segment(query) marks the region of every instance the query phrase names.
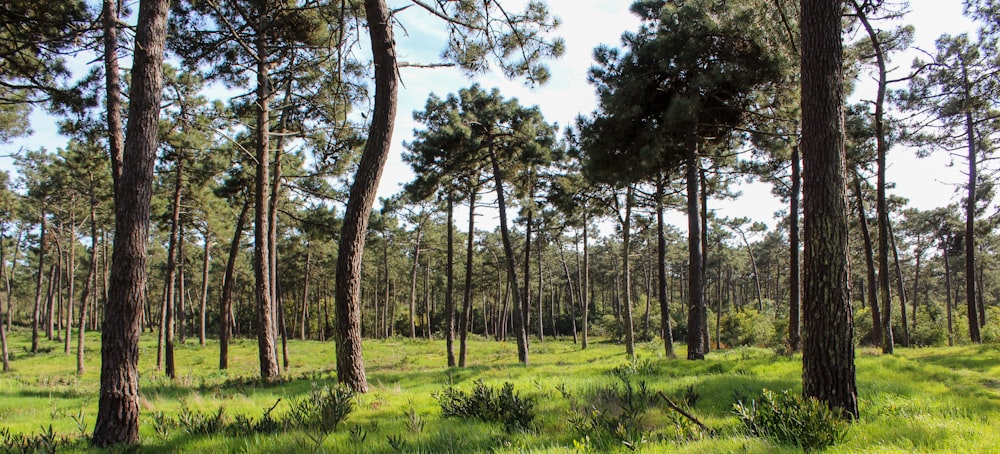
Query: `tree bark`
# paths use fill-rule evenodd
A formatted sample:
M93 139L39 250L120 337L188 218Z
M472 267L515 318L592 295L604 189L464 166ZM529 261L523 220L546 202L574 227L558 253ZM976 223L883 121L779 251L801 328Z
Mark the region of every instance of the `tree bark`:
M590 287L589 276L590 270L588 240L588 227L589 219L584 205L583 226L582 232L583 236L583 258L582 283L580 291L581 297L581 349L586 349L588 346L588 320L590 301Z
M474 259L475 215L475 209L478 189L473 185L469 190L469 217L467 243L467 250L465 268L465 276L461 325L460 330L459 367L466 367L467 342L467 338L469 330L469 323L472 307L472 278Z
M863 247L865 259L868 295L867 299L873 319L873 324L871 334L872 341L875 345L884 346L883 327L880 306L878 300L878 288L873 250L868 221L864 204L860 177L855 173L854 184L854 189L859 219L859 223L863 238Z
M141 304L146 298L147 252L153 172L158 142L158 125L162 84L162 69L169 0L140 0L133 58L128 121L123 151L123 165L120 177L115 186L115 236L109 285L102 332L102 358L99 407L91 443L99 447L138 443L139 396L138 381L138 343L141 330Z
M512 289L514 312L513 310L514 328L518 350L518 360L525 365L529 364L528 351L528 341L527 328L523 311L521 299L522 295L519 286L513 250L508 226L502 174L496 154L491 140L489 146L489 153L492 165L497 196L501 233L508 279L508 284Z
M905 348L910 346L909 335L909 331L906 308L907 301L902 272L900 264L898 250L892 225L892 223L887 224L889 237L893 258L897 288L897 293L899 297L900 307L900 319L902 326L903 334L902 344Z
M624 310L624 325L626 349L626 354L631 358L635 358L635 345L632 303L631 262L630 258L631 252L631 223L634 187L631 183L627 186L625 198L625 213L622 225L622 253L624 281L624 299L622 303Z
M455 367L456 361L454 349L455 331L455 324L454 277L454 202L450 190L446 195L447 199L446 204L446 277L445 300L445 335L448 367Z
M664 193L664 182L662 176L657 180L656 191L657 242L657 284L661 317L661 336L664 342L665 355L671 359L676 357L673 347L673 338L669 307L669 297L667 291L666 252L666 244L663 201Z
M162 327L164 339L165 353L165 374L173 380L176 376L174 357L174 323L176 302L178 298L176 292L178 253L180 241L180 209L182 198L183 175L184 159L178 154L175 165L175 183L172 206L170 235L168 241L164 305L165 321Z
M705 355L704 340L706 336L705 329L707 317L703 293L703 248L702 238L699 178L699 159L696 126L692 125L692 130L687 133L686 144L686 169L687 197L689 268L688 315L688 330L687 341L688 347L687 360L702 360Z
M846 417L856 419L858 414L854 359L853 325L849 286L849 267L845 156L843 126L843 55L841 22L843 2L839 0L801 0L802 80L802 127L804 243L803 310L804 316L803 361L803 395L817 398L832 408L840 408Z
M398 87L397 67L390 13L384 0L365 0L364 4L371 42L375 73L375 105L367 141L350 192L340 239L336 273L335 306L337 323L336 336L338 380L357 392L366 392L368 388L363 362L360 329L360 307L361 265L366 231L378 185L390 148L395 116Z
M260 4L257 12L260 22L256 29L255 49L256 53L256 138L256 164L254 226L254 261L255 297L258 326L258 353L261 378L271 380L277 377L279 373L276 352L276 334L274 314L274 298L271 265L270 229L269 225L270 215L270 111L269 106L273 97L269 77L270 65L268 60L270 39L267 30L267 1Z
M36 280L35 299L33 311L32 322L31 353L38 353L39 331L39 326L41 322L42 289L44 281L44 261L47 250L47 219L43 210L41 214L41 221L37 273Z
M211 243L212 241L210 232L206 226L203 236L204 242L202 276L202 285L200 297L199 320L199 345L206 346L207 299L208 301L209 280L209 276L211 252Z
M800 349L801 332L800 327L801 317L800 313L801 303L801 274L799 228L799 207L801 187L801 174L799 150L799 145L794 143L791 154L791 184L789 226L789 264L790 268L789 281L789 349L794 352Z
M77 375L82 376L85 371L85 335L90 296L96 286L96 281L98 241L98 231L96 219L96 201L94 193L96 188L94 188L93 176L91 173L90 178L91 187L90 208L91 241L90 264L81 297L78 326L77 349Z
M220 357L219 368L223 370L228 368L228 345L232 333L231 328L233 323L231 318L232 310L234 280L236 260L239 250L242 235L250 205L249 197L244 203L237 220L232 241L230 245L226 267L223 280L220 309L221 320L220 325Z

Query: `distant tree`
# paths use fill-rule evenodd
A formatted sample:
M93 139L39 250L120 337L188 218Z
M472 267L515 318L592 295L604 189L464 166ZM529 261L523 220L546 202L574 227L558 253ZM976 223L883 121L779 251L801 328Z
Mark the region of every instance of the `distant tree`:
M977 315L976 260L975 243L976 219L990 202L985 196L993 194L980 190L983 183L980 173L984 160L993 153L992 144L997 136L996 120L1000 101L997 92L1000 82L994 48L990 47L986 36L975 42L967 34L955 35L942 35L936 42L937 51L929 62L918 60L914 62L916 76L911 79L908 89L897 94L902 107L914 114L918 122L908 131L910 140L920 145L924 155L938 150L950 151L964 148L967 173L965 204L965 292L970 339L976 343L982 342Z

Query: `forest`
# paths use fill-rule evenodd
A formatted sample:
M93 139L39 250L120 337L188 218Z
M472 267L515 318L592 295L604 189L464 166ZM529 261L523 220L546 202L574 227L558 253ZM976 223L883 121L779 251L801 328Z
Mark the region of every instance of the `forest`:
M567 45L546 2L417 0L102 0L8 1L0 11L0 141L13 164L0 174L0 328L3 362L0 395L49 399L12 405L53 407L51 419L73 412L80 438L58 437L45 419L0 406L0 437L5 451L139 445L156 451L504 452L663 449L770 452L777 448L869 450L887 424L934 405L903 400L887 370L932 383L955 369L960 417L991 425L984 413L1000 407L997 391L1000 297L993 156L1000 108L1000 12L990 0L963 0L964 12L979 29L941 36L912 63L893 58L913 50L907 2L864 0L637 0L627 6L641 25L596 50L587 77L598 103L567 126L548 121L538 107L476 82L490 70L532 86L545 84ZM391 197L376 197L393 134L405 66L460 68L469 84L430 96L412 116L418 125L402 156L415 177ZM892 194L886 155L913 151L922 156L947 154L963 171L959 203L923 211ZM740 183L764 181L784 206L776 225L718 214L708 201L737 197ZM394 34L407 34L408 11L420 11L442 31L439 61L407 62L397 55ZM32 110L57 118L66 145L53 149L7 146L30 132ZM892 450L980 450L953 427L948 441L885 442ZM813 427L768 429L764 407L809 413ZM443 418L477 419L474 440L459 445ZM251 403L198 403L212 393L255 395ZM233 440L212 444L176 439L180 431L193 438L224 432ZM860 83L875 83L874 100L850 97ZM684 213L686 226L666 222L669 212ZM404 416L383 419L381 404ZM365 423L340 425L352 412ZM53 388L68 401L53 404Z

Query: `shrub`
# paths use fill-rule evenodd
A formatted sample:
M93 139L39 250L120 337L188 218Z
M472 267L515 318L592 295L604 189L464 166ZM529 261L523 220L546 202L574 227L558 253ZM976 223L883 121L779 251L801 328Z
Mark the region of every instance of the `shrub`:
M314 384L309 394L291 405L291 409L286 421L287 426L300 427L306 429L318 429L325 433L333 432L341 422L343 422L354 409L354 392L343 385L331 386L325 385L321 387Z
M778 394L765 389L759 399L751 400L749 404L739 401L734 404L734 411L750 435L768 438L780 444L793 445L808 451L825 448L843 440L848 427L839 412L830 409L823 403L813 398L803 398L786 390Z
M534 419L534 400L530 398L524 398L514 391L513 383L505 382L500 390L485 385L482 380L476 380L472 392L468 393L449 386L442 392L434 396L439 403L444 417L477 418L484 421L502 423L508 432L514 429L528 430Z
M721 317L720 338L722 343L732 346L761 346L769 344L773 338L774 328L771 319L755 309L746 308L740 311L728 312Z

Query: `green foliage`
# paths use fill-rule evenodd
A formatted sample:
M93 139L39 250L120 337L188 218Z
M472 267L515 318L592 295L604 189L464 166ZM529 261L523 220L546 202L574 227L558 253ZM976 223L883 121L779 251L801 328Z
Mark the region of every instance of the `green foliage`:
M828 447L844 440L849 427L839 412L830 409L823 403L813 398L804 398L784 390L779 395L765 388L758 399L753 399L748 403L737 401L734 405L734 410L749 435L769 438L781 444L792 445L810 451Z
M444 417L474 418L489 422L500 422L508 432L516 429L529 430L535 417L535 401L530 398L524 398L514 391L514 384L506 381L500 390L487 385L481 380L476 380L471 393L459 390L452 386L433 396L438 400Z
M986 317L987 323L982 329L982 342L987 343L996 344L1000 343L1000 307L988 307L986 310Z
M739 311L730 311L722 315L720 321L720 339L723 344L733 347L740 346L766 346L771 344L774 332L774 327L770 317L754 309L746 308Z
M0 428L0 447L6 453L55 453L59 447L68 444L68 439L55 433L50 423L47 428L43 428L38 434L12 434L8 428L4 427Z
M289 413L285 420L288 424L306 429L317 429L325 433L329 433L335 431L338 425L346 419L354 409L355 392L340 384L332 387L328 385L320 386L313 384L309 394L293 404Z

